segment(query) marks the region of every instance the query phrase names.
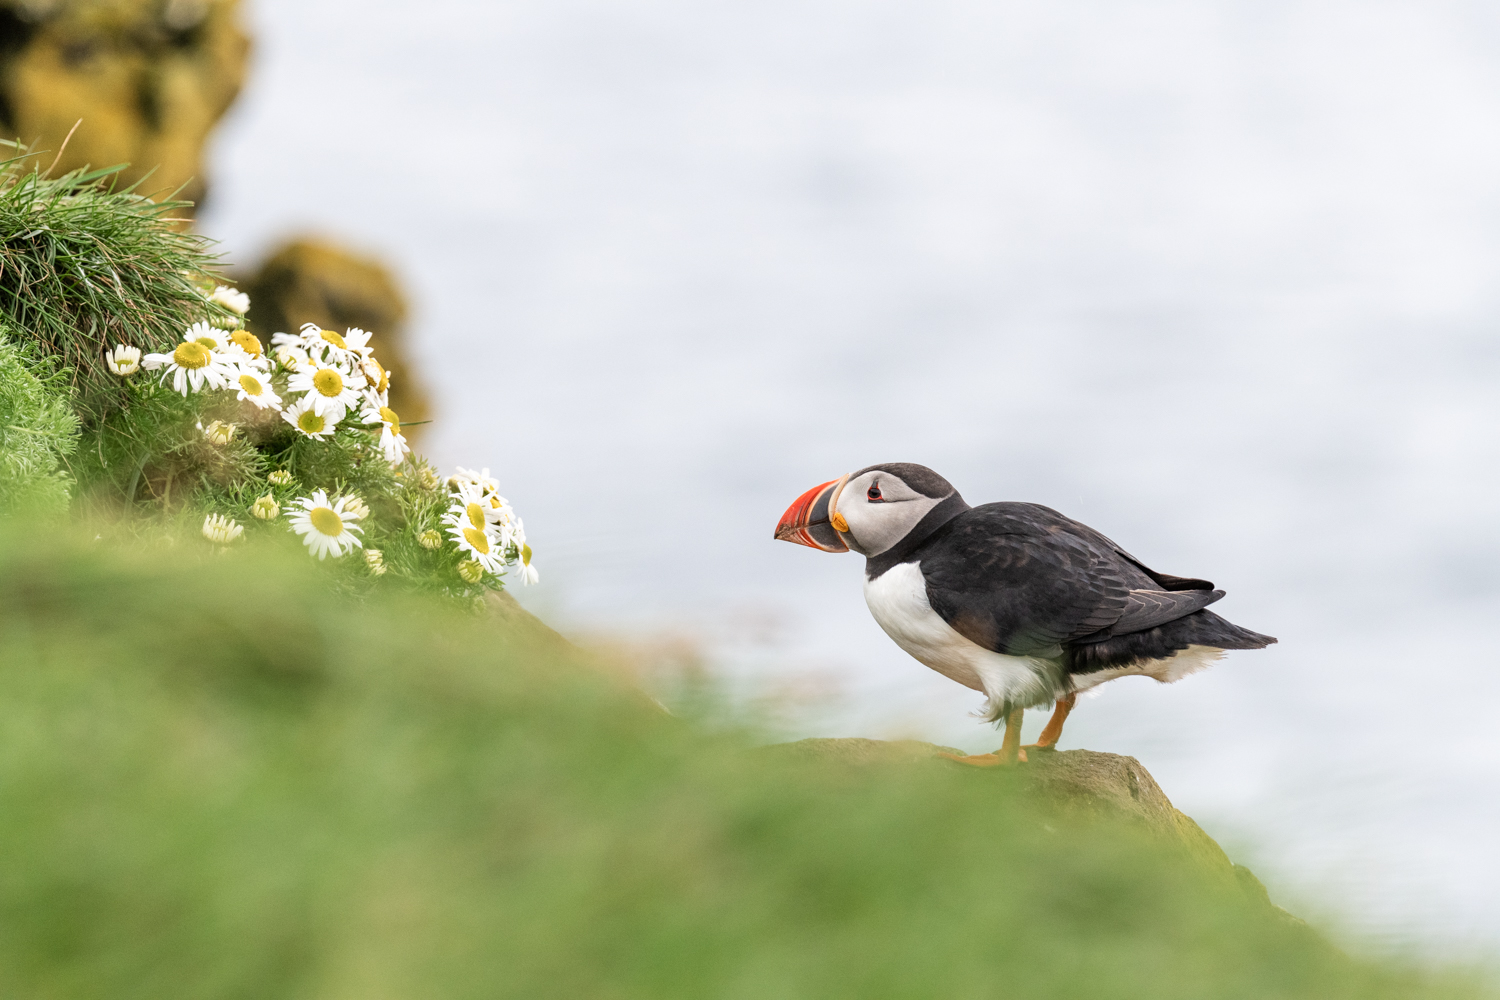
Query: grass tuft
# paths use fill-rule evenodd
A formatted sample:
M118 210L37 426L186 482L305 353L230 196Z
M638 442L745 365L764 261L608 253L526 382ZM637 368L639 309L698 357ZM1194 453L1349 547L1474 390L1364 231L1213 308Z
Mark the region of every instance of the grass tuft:
M104 351L119 342L150 352L167 350L193 322L208 318L233 320L233 314L206 299L201 288L218 266L207 239L187 231L173 214L187 203L175 201L156 202L114 182L123 166L44 177L29 154L0 162L0 318L22 339L38 346L68 371L77 407L86 430L128 402L127 388L105 367Z

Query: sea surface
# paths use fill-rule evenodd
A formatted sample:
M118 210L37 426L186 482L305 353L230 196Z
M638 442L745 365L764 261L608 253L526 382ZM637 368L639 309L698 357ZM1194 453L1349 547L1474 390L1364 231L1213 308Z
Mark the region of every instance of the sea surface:
M689 650L783 735L913 736L979 751L999 742L973 715L981 698L914 663L878 630L862 604L861 561L771 541L778 515L805 489L876 461L916 461L940 471L971 501L1039 501L1096 527L1163 572L1207 577L1230 593L1214 610L1281 640L1170 687L1125 679L1080 702L1062 743L1137 756L1181 807L1263 877L1283 906L1340 924L1358 945L1477 955L1500 943L1500 290L1500 6L1463 2L862 0L556 0L538 3L252 0L255 60L250 85L215 139L203 228L245 265L292 232L324 232L390 262L412 293L420 367L441 409L421 448L445 466L489 467L524 517L544 582L520 596L563 630Z

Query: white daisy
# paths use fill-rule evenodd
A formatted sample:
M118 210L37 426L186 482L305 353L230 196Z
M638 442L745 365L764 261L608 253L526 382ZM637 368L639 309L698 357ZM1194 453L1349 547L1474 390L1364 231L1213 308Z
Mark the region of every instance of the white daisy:
M389 372L371 355L360 359L360 366L366 378L370 390L383 396L389 389Z
M240 315L244 315L248 311L250 304L248 295L229 287L220 285L215 288L209 297L211 301L216 303Z
M351 497L341 497L337 502L330 502L325 491L318 490L309 498L299 498L293 503L300 509L288 519L293 531L300 535L311 554L322 560L331 554L337 559L362 544L354 533L362 533L362 528L353 523L359 516L347 510Z
M452 518L454 523L465 521L477 529L488 530L491 524L500 520L500 510L489 503L488 497L479 487L465 482L450 493L452 503L444 519Z
M455 476L450 477L450 482L467 482L493 492L499 492L499 482L488 474L490 469L486 468L478 472L461 467L457 467Z
M258 408L271 408L277 410L281 408L282 399L273 391L269 374L247 364L242 364L237 367L235 382L231 387L237 389L237 399L250 401Z
M361 403L360 390L364 388L363 373L353 374L342 366L314 360L309 366L294 373L286 384L289 391L306 393L317 413L330 416L337 411L333 419L334 424L343 418L349 409L358 409Z
M371 407L367 406L362 413L363 423L368 424L380 423L382 426L379 444L387 461L393 464L398 463L411 450L401 432L399 416L387 406Z
M377 391L367 383L366 388L362 391L360 411L362 415L369 411L378 411L383 407L389 407L388 394Z
M275 348L274 352L275 360L280 366L289 371L298 371L310 365L310 359L299 349L284 345Z
M174 390L185 396L206 386L216 389L229 387L238 373L237 367L224 354L223 342L205 322L192 327L185 335L184 341L170 354L153 353L145 356L142 363L148 371L164 367L163 382L168 375L172 376Z
M488 509L487 514L492 523L509 525L514 520L518 524L519 520L514 518L514 511L505 498L497 493L490 492L484 495L484 503Z
M344 343L345 349L364 358L371 357L371 349L368 345L372 334L358 328L348 328L342 336Z
M342 413L332 417L326 417L315 410L310 396L305 396L282 411L283 419L295 427L306 436L317 439L324 439L332 434Z
M356 361L368 341L368 334L357 330L348 331L349 335L354 337L354 344L342 334L310 324L303 324L301 335L304 347L312 357L347 363Z
M291 370L298 370L310 363L304 340L298 335L279 332L272 335L273 353L277 361L284 367Z
M229 343L226 332L215 327L207 321L200 321L191 326L184 334L184 341L190 341L198 343L207 348L221 353L225 351Z
M237 347L250 357L264 360L262 343L255 335L245 330L234 330L227 333L228 342Z
M528 545L522 545L520 551L520 565L517 569L520 582L524 585L531 585L539 582L539 573L536 567L531 563L532 551Z
M490 530L482 512L477 505L471 505L474 512L470 512L461 504L456 504L443 519L460 550L466 552L489 572L498 574L504 570L504 548L500 541Z
M137 371L140 367L142 353L139 348L122 344L118 344L114 349L105 353L105 359L108 366L113 373L119 376L127 376Z
M206 517L201 530L203 535L208 541L221 545L226 545L239 538L243 531L243 527L234 520L218 514L211 514Z

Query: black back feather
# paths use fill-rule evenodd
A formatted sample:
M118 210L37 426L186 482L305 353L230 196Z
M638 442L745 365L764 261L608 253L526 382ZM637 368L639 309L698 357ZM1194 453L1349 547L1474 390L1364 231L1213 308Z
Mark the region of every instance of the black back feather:
M1276 639L1245 630L1203 609L1225 595L1206 581L1155 572L1095 530L1038 504L996 503L959 511L928 536L902 552L901 562L920 561L931 606L956 631L985 648L1012 655L1061 656L1069 673L1082 673L1170 655L1193 644L1228 649L1261 648ZM872 579L890 567L868 565Z

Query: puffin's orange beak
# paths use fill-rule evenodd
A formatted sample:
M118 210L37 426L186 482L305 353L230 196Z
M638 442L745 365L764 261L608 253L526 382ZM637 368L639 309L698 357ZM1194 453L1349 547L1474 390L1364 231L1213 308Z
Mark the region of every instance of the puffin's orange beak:
M835 553L849 551L848 546L830 523L830 505L848 476L812 488L797 499L783 515L776 529L775 538Z

